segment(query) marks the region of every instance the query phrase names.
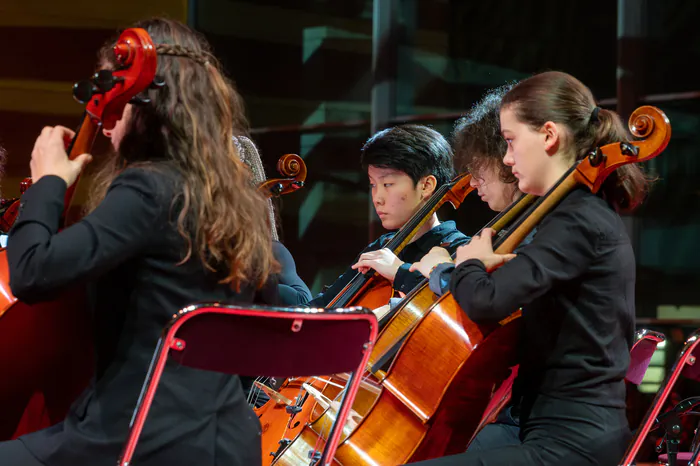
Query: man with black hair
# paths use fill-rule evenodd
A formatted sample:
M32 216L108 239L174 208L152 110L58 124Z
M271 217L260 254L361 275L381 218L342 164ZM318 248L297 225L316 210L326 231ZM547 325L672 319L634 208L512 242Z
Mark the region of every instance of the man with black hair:
M392 127L379 132L367 141L361 151L361 165L368 175L374 207L384 228L391 231L370 244L360 253L354 264L322 294L307 304L314 307L326 307L359 271L364 273L371 268L392 283L395 290L405 294L412 290L423 278L419 272L410 272L409 268L412 263L419 260L435 246L450 244L447 248L451 253L460 245L468 241L467 237L457 230L454 221L440 222L435 212L412 238L410 243L397 256L384 247L396 233L427 201L437 188L451 180L454 175L452 148L439 132L425 126L411 124Z

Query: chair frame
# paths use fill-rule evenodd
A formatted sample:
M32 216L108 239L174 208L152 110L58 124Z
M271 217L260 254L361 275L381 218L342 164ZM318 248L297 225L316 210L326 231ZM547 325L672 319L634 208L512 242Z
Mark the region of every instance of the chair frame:
M338 446L343 430L343 425L348 416L362 379L361 375L367 364L378 333L378 323L373 313L367 309L357 307L329 310L309 308L288 308L253 306L236 306L217 303L202 303L185 307L177 312L163 330L156 347L130 423L129 433L118 462L118 466L129 466L160 381L167 360L171 350L176 351L184 350L187 342L177 337L178 332L183 325L192 319L205 314L218 314L266 319L272 318L289 320L292 324L291 331L296 332L300 331L304 321L320 320L325 321L351 321L364 320L369 324L368 338L362 348L362 356L357 367L350 375L345 393L342 398L339 411L333 424L319 462L312 459L311 465L330 466ZM316 374L297 374L301 376ZM252 376L257 374L239 374Z
M696 358L693 354L700 343L700 328L692 333L686 340L671 370L656 395L650 407L640 425L633 436L623 457L620 463L621 466L632 466L636 456L643 442L654 426L658 415L674 387L676 382L684 369L688 366L693 366L696 362ZM697 460L696 460L692 466L697 466Z

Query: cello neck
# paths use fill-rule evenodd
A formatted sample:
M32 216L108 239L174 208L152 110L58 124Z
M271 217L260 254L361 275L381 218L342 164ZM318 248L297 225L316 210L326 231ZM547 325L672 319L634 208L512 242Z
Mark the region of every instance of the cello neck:
M398 254L413 239L416 234L430 219L435 212L446 203L449 202L456 208L460 205L463 200L474 188L470 186L471 175L461 175L452 181L441 186L428 200L391 239L385 247L391 250L394 254Z
M555 208L567 194L574 190L578 185L574 175L575 166L570 168L567 172L548 193L538 199L528 211L515 221L511 228L500 237L494 245L494 251L498 254L507 254L513 252L522 242L535 228L545 216Z
M71 161L78 157L78 156L91 151L97 135L101 128L101 123L90 116L89 112L85 112L83 120L77 130L75 135L68 148L68 156ZM64 210L61 222L65 225L69 223L69 212L76 188L80 179L79 175L75 182L67 189L64 200Z

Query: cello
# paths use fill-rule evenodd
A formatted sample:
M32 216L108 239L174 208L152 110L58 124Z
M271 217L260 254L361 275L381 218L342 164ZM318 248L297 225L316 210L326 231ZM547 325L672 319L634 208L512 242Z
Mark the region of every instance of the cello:
M256 377L248 397L248 402L253 408L255 413L261 420L263 434L272 444L276 445L276 437L282 438L284 434L284 429L290 416L284 408L291 402L267 385L269 377ZM265 196L269 198L276 198L297 191L305 185L307 170L305 163L298 154L285 154L279 159L276 167L282 178L267 179L258 184L258 190ZM260 407L256 407L256 402L263 393L271 399ZM269 464L269 457L263 456L263 465ZM263 453L265 453L265 447L263 443Z
M396 465L462 452L473 435L494 389L505 377L516 358L514 342L518 332L519 312L515 310L509 317L496 324L480 325L467 318L450 293L441 296L411 329L386 375L377 389L370 411L360 420L344 426L344 438L336 453L334 464L351 465ZM585 186L595 194L609 174L622 165L643 162L657 156L666 148L671 135L670 124L664 113L655 107L645 106L636 110L630 117L629 126L633 135L643 139L629 143L614 143L592 150L588 156L570 168L552 189L533 204L494 245L495 252L500 255L512 252L542 219L570 192L578 186ZM324 441L322 434L333 415L332 411L305 428L300 435L279 457L274 465L297 465Z
M0 385L0 405L4 411L0 424L0 440L7 440L51 425L63 420L71 404L87 385L92 374L92 340L88 338L90 317L87 312L84 291L80 289L72 289L59 294L53 300L31 305L18 300L10 291L7 255L4 247L0 252L0 355L0 371L3 381ZM139 99L138 95L154 84L157 57L153 41L144 29L133 28L124 30L114 47L115 58L120 67L116 70L102 70L97 72L92 79L76 83L73 89L74 98L86 106L84 117L68 149L70 160L90 151L97 135L103 128L111 129L121 117L127 103ZM9 230L21 209L21 196L4 211L2 229ZM64 224L77 185L77 180L66 192L63 220ZM30 184L25 180L23 189Z
M371 354L361 386L352 408L351 421L355 423L371 410L382 390L381 382L387 374L375 368L384 366L388 355L386 350L390 350L394 344L400 345L401 329L406 330L412 323L416 323L431 309L431 305L438 299L428 287L428 280L424 279L405 298L394 311L399 310L391 318L380 334ZM310 423L286 451L286 455L300 455L300 445L307 446L318 445L323 439L323 432L330 428L334 415L334 410L327 407L334 405L332 399L342 394L347 381L342 373L326 379L316 378L313 386L305 388L312 392L318 382L326 382L327 386L321 393L314 393L310 414ZM525 195L498 215L486 226L500 232L530 205L534 202L535 196ZM345 429L347 435L353 431L356 425ZM280 464L299 464L293 462L287 463L291 458L287 458ZM293 442L286 442L282 446L288 445ZM306 404L303 409L309 409Z
M290 442L306 424L316 403L315 399L309 396L306 384L312 389L318 389L325 395L327 390L335 391L329 384L330 380L301 378L284 380L279 391L257 385L270 396L270 401L258 409L263 434L262 439L263 462L264 466ZM428 200L391 239L385 246L395 254L399 254L434 213L447 202L456 210L474 188L470 186L471 176L467 174L462 174L438 188ZM348 284L333 298L328 307L363 306L373 309L385 305L394 294L392 284L374 271L371 270L364 274L358 272Z

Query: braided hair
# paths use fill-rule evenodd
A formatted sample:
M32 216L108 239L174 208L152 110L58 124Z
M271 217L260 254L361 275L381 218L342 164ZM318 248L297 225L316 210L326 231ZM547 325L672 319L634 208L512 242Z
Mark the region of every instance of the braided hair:
M145 29L157 45L158 60L156 74L165 86L146 90L141 104L132 106L125 132L117 151L94 177L95 182L90 197L89 208L94 208L104 197L111 182L124 168L135 165L156 167L163 162L175 168L182 180L179 184L181 190L172 201L177 208L177 229L188 245L181 264L197 255L205 267L237 290L249 283L262 288L270 275L279 271L279 265L273 255L268 201L251 182L251 171L241 159L241 153L234 141L234 137L245 136L249 130L242 100L231 80L227 77L203 36L181 23L172 20L156 18L138 23L133 26ZM115 41L111 41L102 48L100 55L102 64L114 67L112 47Z

